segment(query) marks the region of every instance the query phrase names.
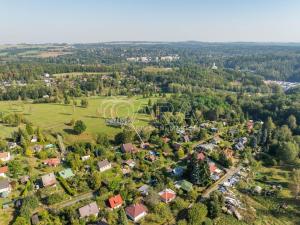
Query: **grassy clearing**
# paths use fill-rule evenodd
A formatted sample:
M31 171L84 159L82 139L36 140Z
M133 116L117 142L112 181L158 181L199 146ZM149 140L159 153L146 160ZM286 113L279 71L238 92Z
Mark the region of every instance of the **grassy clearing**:
M106 72L71 72L69 73L63 73L53 74L54 77L67 77L65 76L73 77L85 75L107 75L110 73Z
M62 132L68 139L71 142L75 140L91 140L92 136L99 132L106 132L111 138L121 129L106 126L104 119L118 117L129 117L133 119L133 125L137 127L146 126L151 119L149 115L138 113L138 110L144 107L148 102L148 98L136 97L129 98L121 96L113 97L92 97L88 99L89 103L88 108L74 107L70 105L56 104L37 104L17 102L0 102L0 108L3 113L21 113L36 126L38 126L45 130L52 132ZM65 125L73 119L76 120L83 120L87 126L87 131L79 136L69 134L72 127ZM0 135L3 137L9 137L12 132L18 128L0 125ZM78 104L80 103L80 99L78 99Z
M173 68L157 67L152 66L148 66L142 69L144 72L152 73L163 72L170 72L174 70Z

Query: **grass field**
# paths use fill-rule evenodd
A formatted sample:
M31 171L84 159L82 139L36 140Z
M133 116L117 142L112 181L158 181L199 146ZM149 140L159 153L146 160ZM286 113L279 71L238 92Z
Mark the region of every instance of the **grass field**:
M77 140L90 140L93 135L99 132L105 132L112 138L121 129L106 126L104 119L118 117L129 117L133 119L133 125L139 127L147 125L150 119L149 115L137 113L139 109L143 108L148 103L148 98L136 97L129 98L120 96L116 97L93 97L89 98L89 104L88 108L83 108L78 106L74 108L73 106L60 104L37 104L18 102L0 102L0 110L5 113L22 113L34 126L38 126L45 130L52 132L63 132L70 142ZM68 130L73 128L65 124L73 120L83 120L87 126L87 131L79 136L69 134ZM9 137L12 131L18 128L16 128L0 125L0 136L5 137ZM78 98L78 103L81 101Z
M110 73L106 72L71 72L69 73L63 73L53 74L54 77L64 77L66 76L73 77L85 75L106 75Z
M157 67L152 66L148 66L142 69L144 70L142 71L150 73L165 72L170 72L174 70L174 68Z

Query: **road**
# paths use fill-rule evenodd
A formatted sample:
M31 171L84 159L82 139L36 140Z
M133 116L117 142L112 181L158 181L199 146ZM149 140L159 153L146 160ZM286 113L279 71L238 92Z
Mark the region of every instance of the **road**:
M204 198L208 198L212 192L217 190L219 185L224 183L226 181L234 174L238 172L243 167L240 165L237 167L233 167L229 169L223 177L222 177L208 188L203 192L202 197Z
M95 195L95 193L91 191L92 192L89 192L75 196L70 199L56 204L51 206L50 208L55 209L53 210L64 208L72 205L78 202L86 199L90 199L94 197Z

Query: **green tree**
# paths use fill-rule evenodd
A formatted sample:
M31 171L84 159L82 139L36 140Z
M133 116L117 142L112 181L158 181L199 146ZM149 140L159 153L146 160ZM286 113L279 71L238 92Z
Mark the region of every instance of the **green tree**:
M99 144L105 147L108 147L109 145L109 139L107 134L105 133L98 133L97 136L96 140L97 144Z
M79 120L75 122L74 128L73 128L75 133L77 134L81 134L82 133L86 130L86 126L84 122L80 120Z
M192 159L188 165L188 174L191 182L194 184L201 186L205 186L209 184L210 184L211 180L210 179L210 172L207 161L203 160L198 160L196 154L194 154L192 158Z
M293 129L297 128L297 121L295 116L294 115L290 115L288 118L287 122L290 129L295 130Z
M281 142L279 145L277 153L277 157L282 160L286 162L294 162L297 157L298 157L299 151L299 147L296 143L290 142Z
M177 150L177 155L178 159L182 159L185 155L183 148L179 148L178 152Z
M88 100L86 99L82 99L81 102L81 107L86 108L88 107Z
M294 169L292 172L291 176L290 189L293 194L297 200L298 199L300 198L300 170L298 169Z
M188 211L188 216L187 214L188 221L190 225L200 225L205 219L208 213L207 208L204 204L200 203L195 203Z
M119 223L117 224L124 225L128 225L128 221L127 217L123 208L119 210L119 220L118 218Z
M26 126L26 130L29 135L33 135L34 131L31 123L27 123Z
M13 224L14 225L30 225L29 220L23 217L19 216L19 218L18 216Z

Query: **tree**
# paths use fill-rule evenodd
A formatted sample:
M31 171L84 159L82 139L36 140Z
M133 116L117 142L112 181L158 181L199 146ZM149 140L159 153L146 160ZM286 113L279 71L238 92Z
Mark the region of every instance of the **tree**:
M88 107L88 100L86 99L82 99L81 102L81 107L86 108Z
M124 225L128 225L128 221L127 217L123 208L119 210L119 220L118 218L119 223L117 224Z
M181 146L177 152L177 155L178 159L182 159L185 155L184 151L182 147Z
M115 142L116 144L129 143L133 141L135 134L135 132L131 129L126 128L128 129L123 129L123 131L119 133L115 136Z
M91 180L90 178L91 188L94 190L99 189L101 186L101 182L102 180L101 175L99 171L95 171L94 173L93 171L92 178Z
M77 134L81 134L82 133L86 130L86 126L84 122L80 120L79 120L75 122L74 128L73 128L75 133Z
M27 123L26 126L26 130L29 135L33 135L34 131L31 123Z
M190 225L198 225L202 223L205 219L208 213L207 208L204 204L200 203L195 203L188 211L188 216L187 214L188 221Z
M191 182L194 184L201 186L205 186L209 184L211 182L210 177L210 172L207 161L203 160L198 160L196 156L196 154L194 154L192 159L188 165L188 174Z
M300 170L298 169L294 169L292 172L291 180L290 185L290 189L293 194L297 200L298 199L300 198Z
M299 151L299 147L296 143L290 142L281 142L279 145L277 153L277 157L282 160L286 162L294 162L297 156L298 158Z
M97 136L96 140L97 144L99 144L105 147L108 147L109 145L109 139L107 134L105 133L98 133Z
M27 219L23 217L19 216L19 218L18 216L13 224L14 225L29 225L30 224L28 219Z
M290 115L288 118L287 122L290 129L295 130L293 129L297 128L297 121L295 116L294 115Z

